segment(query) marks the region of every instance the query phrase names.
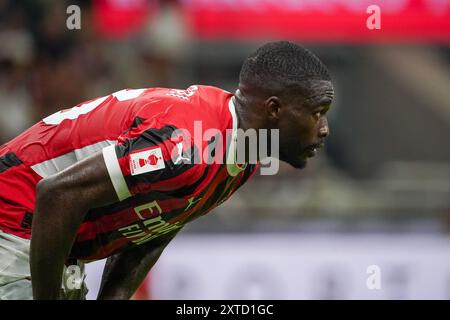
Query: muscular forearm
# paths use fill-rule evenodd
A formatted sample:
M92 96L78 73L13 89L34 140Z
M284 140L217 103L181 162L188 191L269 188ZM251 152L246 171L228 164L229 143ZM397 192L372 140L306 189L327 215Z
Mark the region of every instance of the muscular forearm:
M61 282L64 265L75 237L77 230L82 218L83 214L77 210L83 210L74 204L73 195L65 194L63 190L58 190L43 180L38 186L37 191L36 206L33 219L31 245L30 250L30 264L34 299L55 299L59 298L61 287Z
M116 255L109 258L105 266L105 270L103 274L101 288L97 299L118 299L125 300L130 299L145 278L149 271L157 261L161 254L164 248L162 247L153 250L147 254L144 258L139 261L135 259L130 259L127 254L121 255Z
M162 236L156 240L115 255L108 258L103 274L101 288L97 299L130 299L151 269L157 261L166 247L179 231L179 229L173 232Z

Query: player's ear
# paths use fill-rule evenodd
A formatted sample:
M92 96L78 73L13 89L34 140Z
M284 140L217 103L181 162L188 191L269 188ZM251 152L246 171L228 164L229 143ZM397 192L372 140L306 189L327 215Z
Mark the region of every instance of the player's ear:
M280 113L281 109L281 102L278 96L271 96L265 100L265 103L266 111L270 120L278 120L279 118Z

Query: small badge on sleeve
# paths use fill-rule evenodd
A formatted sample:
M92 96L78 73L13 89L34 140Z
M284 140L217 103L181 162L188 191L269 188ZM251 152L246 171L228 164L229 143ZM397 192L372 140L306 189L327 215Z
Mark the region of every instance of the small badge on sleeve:
M165 167L164 159L163 158L161 148L157 148L153 149L130 154L130 167L132 175L136 175L157 170L164 169Z

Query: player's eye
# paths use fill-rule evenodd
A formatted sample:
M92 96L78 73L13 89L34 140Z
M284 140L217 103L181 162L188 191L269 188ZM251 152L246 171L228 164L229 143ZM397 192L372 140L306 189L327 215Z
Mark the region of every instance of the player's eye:
M322 109L315 110L313 114L315 119L319 119L327 113L328 109L329 108L320 108Z
M315 111L313 114L313 115L316 120L320 119L320 117L321 117L323 113L320 111Z

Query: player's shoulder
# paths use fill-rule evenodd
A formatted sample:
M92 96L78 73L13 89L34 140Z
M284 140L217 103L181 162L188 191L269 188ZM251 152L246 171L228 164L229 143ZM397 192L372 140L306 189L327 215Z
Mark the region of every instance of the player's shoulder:
M203 131L210 129L215 129L224 130L229 124L231 120L231 114L229 108L229 101L233 95L228 91L212 86L194 86L198 94L192 96L191 104L192 112L188 119L198 119L202 121L203 127Z
M169 100L177 104L186 105L194 105L217 104L223 102L229 98L232 94L227 91L217 87L204 85L192 85L185 89L159 88L154 91L159 97L165 100Z
M230 117L228 102L232 95L230 92L213 86L193 85L185 89L177 89L161 88L149 89L147 92L149 95L143 105L141 112L145 114L157 116L160 122L171 123L178 127L182 125L186 127L192 127L195 121L201 121L204 129L213 128L220 128L226 126Z
M156 105L167 105L185 107L189 105L193 107L201 105L204 106L209 104L216 105L226 101L232 94L229 92L218 87L201 85L192 85L185 89L165 88L160 88L160 87L141 89L139 89L144 91L137 97L138 101L138 104L143 107L153 107Z

